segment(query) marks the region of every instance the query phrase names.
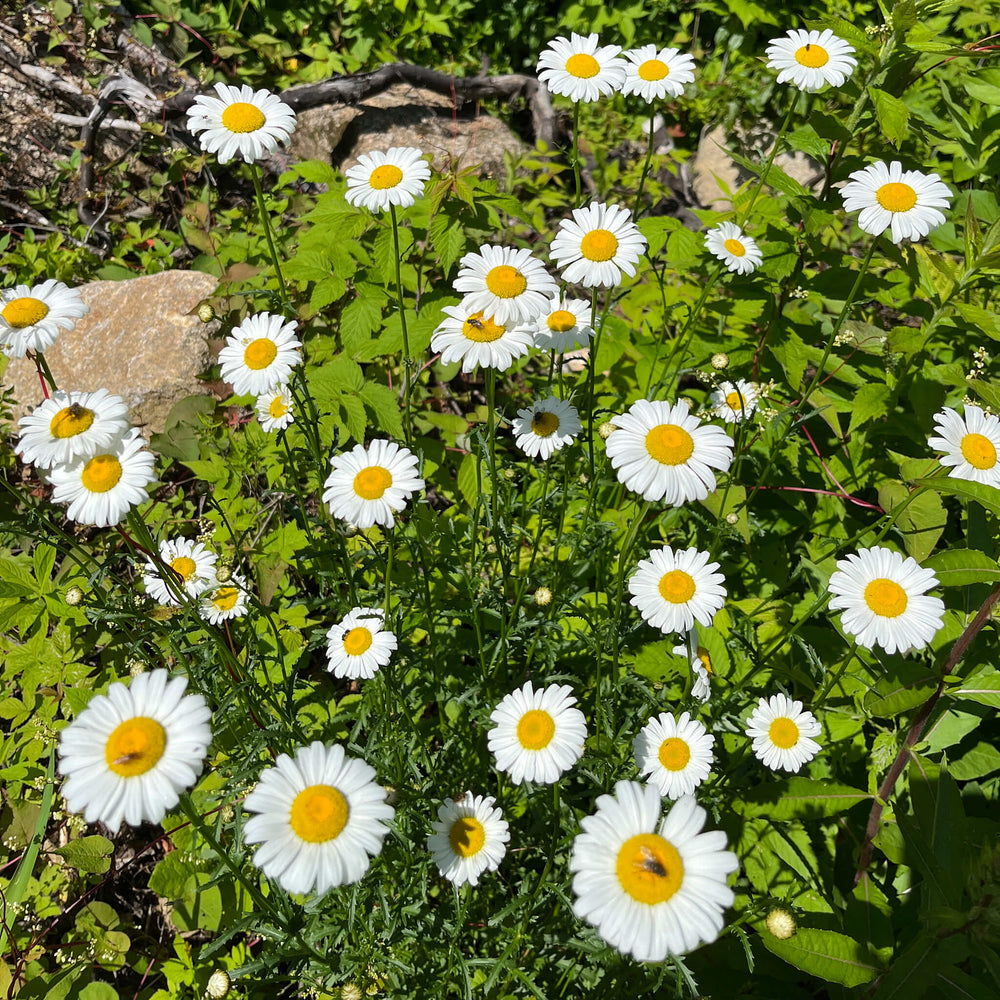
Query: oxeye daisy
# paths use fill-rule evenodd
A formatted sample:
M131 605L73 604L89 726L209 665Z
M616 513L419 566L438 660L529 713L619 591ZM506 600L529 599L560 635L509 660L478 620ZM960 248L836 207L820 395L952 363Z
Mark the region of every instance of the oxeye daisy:
M586 301L554 295L546 308L532 322L527 325L533 337L534 346L538 349L561 353L571 350L575 347L588 347L594 332L590 325L591 305Z
M383 628L384 621L383 612L377 608L356 607L342 621L332 626L327 633L328 669L337 677L356 679L371 679L380 668L388 663L397 647L397 636Z
M637 571L629 580L629 591L633 596L630 603L638 609L644 620L666 633L688 631L696 620L705 627L710 626L715 615L725 602L726 593L723 574L713 572L720 566L715 562L709 562L709 553L692 548L675 551L668 545L651 552L648 560L640 560Z
M744 274L752 273L762 262L762 255L755 241L744 234L740 227L730 222L724 222L707 232L705 240L707 249L717 258L723 261L729 271Z
M266 432L277 431L287 428L294 420L291 391L287 385L279 385L268 393L258 396L255 407L261 429Z
M395 809L386 802L386 790L375 782L376 771L362 760L348 757L340 745L326 746L317 741L298 750L293 758L281 753L273 766L263 770L257 785L244 801L243 808L254 815L245 823L245 839L248 844L259 844L252 862L290 893L324 893L332 887L354 883L361 879L370 865L370 856L378 856Z
M242 617L246 614L248 606L246 580L241 574L233 573L223 582L217 581L200 595L199 613L202 618L214 625L233 619Z
M657 787L663 796L672 799L691 794L709 775L713 761L712 747L715 739L699 721L692 719L686 711L678 718L669 713L662 713L648 722L635 739L634 744L635 763L641 774L648 777L649 782Z
M362 529L369 528L376 524L391 528L395 522L394 514L403 510L414 492L424 488L424 480L416 475L418 459L411 451L393 442L380 439L372 442L367 449L358 443L351 451L332 456L331 461L332 470L324 484L323 501L328 504L331 513Z
M376 151L360 154L357 163L346 170L347 186L345 197L350 204L363 207L371 211L386 211L390 206L409 207L423 194L425 184L431 176L430 167L423 157L423 151L414 147L392 147L384 152Z
M827 83L838 88L851 76L857 64L853 57L854 47L834 34L830 29L819 30L792 29L784 36L771 40L766 50L768 68L780 71L776 82L780 84L789 81L802 92L815 92L821 90Z
M11 358L22 358L28 350L43 351L53 344L62 330L71 330L75 325L75 320L89 312L77 289L71 289L62 282L50 278L35 286L21 284L0 291L0 349Z
M470 884L475 886L483 872L497 870L505 854L510 835L508 826L492 796L473 796L471 792L465 792L455 799L447 798L439 808L437 821L431 822L434 832L428 838L428 847L441 874L456 885Z
M161 605L177 605L181 603L175 595L175 590L181 590L191 598L195 598L216 585L216 568L217 555L206 548L203 543L182 538L161 540L158 550L160 558L174 575L173 579L174 587L170 587L164 578L165 570L148 558L143 578L147 594Z
M754 383L739 379L735 382L723 382L711 393L710 401L717 415L728 423L737 423L752 416L757 407L759 395L759 387Z
M693 81L695 61L691 55L680 53L677 48L665 48L658 51L655 44L649 44L638 48L625 51L623 55L626 60L626 77L622 89L623 95L637 94L649 103L667 97L678 97L683 93L684 85Z
M691 694L694 699L703 702L709 701L711 694L711 680L712 672L711 658L708 649L700 644L697 626L693 626L688 630L685 644L672 647L671 651L674 655L687 657L694 675Z
M949 208L952 192L940 179L936 173L926 175L914 170L903 171L900 161L893 161L889 164L879 161L850 174L850 181L841 188L845 211L860 210L858 221L860 228L867 233L877 236L890 228L892 241L897 244L906 238L915 241L927 235L932 229L945 222L945 215L938 209Z
M103 527L117 524L131 508L149 499L147 486L155 480L154 455L145 449L145 442L137 428L133 428L114 442L109 450L87 458L78 458L64 465L57 465L47 475L54 488L52 498L54 503L69 503L66 517L78 523Z
M19 440L16 448L23 460L41 469L46 469L81 458L87 458L110 448L129 428L127 407L120 396L110 394L105 388L91 392L55 392L18 421Z
M812 737L820 735L821 727L811 712L803 710L802 701L793 701L783 694L776 694L767 699L760 698L757 707L747 721L746 735L752 738L754 755L766 766L774 770L799 771L803 765L813 759L821 748Z
M252 163L274 152L280 143L287 143L295 127L296 119L295 112L275 95L264 89L254 91L245 84L239 87L216 82L215 87L218 97L199 95L187 113L187 129L194 134L202 133L198 139L204 151L216 155L220 163L227 163L239 155L245 162Z
M581 819L582 831L574 840L569 866L573 874L574 914L594 926L603 939L623 953L632 955L639 961L663 961L670 955L680 955L716 939L724 926L723 911L735 900L726 878L739 867L736 855L727 850L723 831L701 832L707 815L691 796L680 797L660 823L662 800L657 788L628 781L618 781L613 795L598 796L595 814Z
M96 695L59 737L59 772L65 776L61 791L71 812L83 812L87 823L100 821L115 833L123 821L133 827L143 822L160 823L168 809L177 805L180 793L195 784L211 740L210 711L202 695L185 695L188 680L182 676L169 679L166 669L139 674L129 685L113 682L105 695Z
M525 326L509 328L484 314L482 310L472 309L464 299L459 306L444 306L445 318L433 334L430 345L432 351L441 351L441 361L446 364L462 361L462 371L468 373L480 366L505 371L515 359L528 353L532 345L532 332Z
M253 394L258 395L268 392L287 382L293 368L301 361L300 342L295 335L297 321L285 321L282 316L261 312L245 319L228 337L219 355L222 379L232 384L235 395Z
M843 629L864 648L871 649L876 645L882 646L889 654L926 646L943 625L944 604L939 598L926 596L926 591L940 584L934 572L921 567L912 557L905 557L887 548L876 546L838 560L827 587L834 596L829 605L830 610L844 610L841 622Z
M455 290L466 295L462 303L463 308L482 312L496 323L508 326L522 324L532 320L547 308L551 298L557 291L556 281L546 272L542 262L532 257L529 249L482 245L478 253L472 252L465 254L460 261L460 270L454 282Z
M622 273L633 276L636 270L635 266L648 243L633 221L629 209L593 201L589 206L572 210L572 219L562 219L550 249L550 255L561 270L565 282L582 284L587 287L602 286L616 286L622 282Z
M928 439L930 447L946 452L940 460L943 466L950 467L949 476L1000 488L1000 465L997 460L1000 449L1000 420L995 416L986 414L980 407L971 404L964 407L964 417L959 415L956 410L946 407L934 416L935 428L939 434Z
M531 407L520 409L512 423L517 445L530 457L538 457L545 461L557 450L572 442L582 429L577 410L569 403L551 396L536 401Z
M716 489L716 482L712 468L726 473L732 461L733 441L722 428L701 423L690 411L685 401L672 405L663 401L638 400L625 414L614 418L615 430L607 440L607 454L621 483L648 501L664 500L668 505L679 506L691 500L702 500Z
M491 714L490 719L495 724L488 734L488 748L494 755L497 769L508 773L515 784L530 781L546 784L553 783L582 756L586 735L586 723L583 714L575 706L576 700L569 685L553 685L535 690L529 680L519 689L506 696Z
M570 39L560 36L551 41L540 55L536 69L538 77L551 93L567 97L574 101L591 102L620 90L626 79L626 63L619 56L621 49L618 45L599 46L599 36L595 33L583 36L573 32Z

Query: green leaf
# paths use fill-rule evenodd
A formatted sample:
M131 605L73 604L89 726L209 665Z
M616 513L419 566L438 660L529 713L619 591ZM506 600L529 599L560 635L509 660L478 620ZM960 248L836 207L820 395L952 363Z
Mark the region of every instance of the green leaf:
M773 821L794 819L816 819L834 815L872 797L867 793L849 786L827 780L793 777L760 785L745 795L744 799L733 801L734 810L747 817L764 816Z
M919 665L907 662L899 665L891 676L886 677L879 681L864 701L865 711L878 718L892 718L915 707L924 703L931 696L938 686L937 678Z
M477 479L477 456L470 452L465 455L462 461L457 474L457 485L459 490L469 507L473 508L477 505L479 497L479 483ZM487 492L490 488L488 477L484 469L482 476L482 488Z
M786 940L781 940L766 932L760 934L760 940L768 950L798 969L827 981L851 988L869 982L884 970L874 961L866 947L852 938L834 931L805 928L798 930L794 936Z
M441 271L445 276L449 273L454 263L463 253L466 242L465 231L461 223L456 220L452 220L447 216L440 215L435 217L429 228L429 234L431 245L437 255Z
M382 320L382 300L378 299L357 297L342 309L339 329L342 345L345 352L353 356L370 340L372 333L378 329Z
M66 864L82 873L102 874L110 868L110 857L114 850L114 844L103 836L95 835L80 838L72 841L53 852L66 860Z
M402 439L404 435L400 405L397 393L388 387L379 383L369 382L362 388L361 395L365 403L375 416L375 428L396 439Z
M1000 581L1000 563L976 549L947 549L936 554L925 562L924 566L934 571L942 586L964 586L983 583L992 583Z
M949 764L949 772L956 780L969 780L985 776L1000 769L1000 752L990 743L980 742L959 759Z
M905 102L875 87L869 87L869 92L873 100L877 119L883 135L898 148L900 144L907 136L908 128L909 111Z
M849 433L854 431L858 427L871 420L882 416L886 413L891 394L889 387L882 383L871 383L863 386L854 394L849 427Z
M899 506L907 504L896 519L895 526L904 535L904 545L908 554L921 563L931 554L947 523L947 514L938 496L930 492L916 493L898 480L886 480L878 493L880 505L890 514Z
M772 163L767 173L766 182L769 186L782 193L792 196L809 196L810 192L805 187L782 170L776 163ZM766 165L766 162L756 163L741 155L735 151L727 148L728 153L734 161L759 176Z
M936 476L918 481L917 486L926 486L938 493L958 496L967 500L975 500L981 504L995 516L1000 517L1000 490L987 485L947 476Z
M742 538L745 542L750 543L750 537L747 510L745 506L746 494L745 486L730 486L728 492L724 487L717 489L701 502L714 516L717 520L721 520L738 508L737 514L738 520L732 527ZM723 501L726 503L723 509Z
M84 986L79 993L79 1000L118 1000L118 994L112 986L106 983L98 982L91 982Z
M995 708L1000 708L1000 672L991 670L966 679L959 687L947 689L946 693L951 697L968 700Z

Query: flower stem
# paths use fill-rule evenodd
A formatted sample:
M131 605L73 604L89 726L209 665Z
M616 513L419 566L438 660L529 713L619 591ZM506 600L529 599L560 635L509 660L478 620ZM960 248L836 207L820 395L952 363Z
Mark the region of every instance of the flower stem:
M646 155L639 182L632 214L634 221L638 219L641 199L645 182L648 175L650 166L653 149L653 142L655 113L651 105L650 113L648 138Z
M573 113L572 134L572 163L574 171L575 189L574 206L579 207L581 199L581 178L579 158L579 146L578 141L580 110L580 101L574 103Z
M256 163L250 163L250 169L255 191L259 212L270 254L277 278L284 306L290 303L273 237L269 216L265 206L260 177L260 170Z
M398 222L394 205L389 204L392 229L394 250L397 306L400 318L403 347L403 382L402 391L404 407L404 433L408 447L412 442L412 435L410 405L410 371L412 362L410 352L401 278L401 260L398 227Z

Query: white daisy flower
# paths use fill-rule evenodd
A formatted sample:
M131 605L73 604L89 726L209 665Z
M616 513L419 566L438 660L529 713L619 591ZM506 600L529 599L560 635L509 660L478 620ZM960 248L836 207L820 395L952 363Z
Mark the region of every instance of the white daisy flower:
M554 685L534 690L529 680L523 687L506 696L491 714L490 718L495 724L488 734L488 748L494 755L497 769L508 773L515 784L530 781L545 784L552 784L582 756L587 733L585 718L575 706L576 700L569 685Z
M71 812L83 812L87 823L100 821L115 833L123 821L131 826L161 822L167 810L177 805L180 793L194 785L204 762L212 735L210 725L211 713L202 695L184 695L188 681L183 677L168 678L168 671L160 669L138 675L129 685L114 682L104 695L97 695L60 735L59 772L65 776L61 791Z
M527 327L533 338L534 347L538 349L562 353L577 347L588 347L594 332L590 325L591 311L591 304L582 300L567 298L555 294L548 305Z
M716 489L716 481L712 469L728 472L733 456L733 441L721 427L701 424L683 401L672 406L664 401L639 400L624 414L613 419L616 429L607 440L606 450L620 482L649 501L663 500L671 506L679 506L691 500L702 500Z
M799 771L803 765L813 759L822 747L811 737L820 735L821 727L811 712L803 710L802 701L793 701L783 694L776 694L767 699L760 698L757 707L747 721L746 735L753 739L753 753L763 764L773 770Z
M572 442L582 429L578 412L570 403L550 396L536 401L531 407L519 409L512 423L517 445L530 457L538 457L545 461L557 450Z
M329 505L331 513L362 529L369 528L376 524L391 528L395 524L394 513L403 510L414 492L425 488L424 480L416 475L418 459L411 451L391 441L380 439L371 442L368 449L358 443L351 451L331 456L332 470L324 484L323 501Z
M36 286L21 284L0 291L0 350L11 358L24 357L27 350L44 351L54 343L61 330L71 330L75 325L75 320L89 312L77 289L71 289L62 282L49 279Z
M225 621L242 617L246 614L248 608L246 579L241 574L234 573L224 582L215 582L213 586L203 592L200 596L199 615L213 625L218 625Z
M19 440L16 448L23 460L42 470L68 463L79 458L88 458L109 448L129 430L128 409L120 396L110 394L105 388L91 392L71 392L57 391L18 421Z
M694 675L691 695L696 701L707 702L710 698L712 669L710 655L706 647L700 645L697 627L693 626L687 632L686 640L684 644L672 647L671 651L674 655L687 657Z
M570 39L560 36L551 41L540 55L536 69L538 77L551 93L567 97L574 101L595 101L620 90L626 79L626 63L619 56L621 49L618 45L600 46L598 34L592 33L585 37L573 32Z
M423 195L425 185L432 175L420 149L412 147L392 147L384 152L376 151L361 154L356 164L345 171L347 182L346 199L351 205L363 207L371 211L387 211L390 206L409 207Z
M926 646L943 625L944 604L939 598L926 596L926 591L940 584L933 570L923 568L911 557L905 557L887 548L874 546L838 561L827 587L834 597L829 606L831 610L843 610L842 628L864 648L871 649L877 644L890 654Z
M943 466L950 467L949 477L962 479L1000 488L1000 465L997 460L1000 447L1000 420L995 416L986 414L979 406L969 404L964 407L964 417L959 415L956 410L946 407L933 417L938 435L929 439L929 446L945 452L940 461Z
M301 360L300 342L295 335L297 321L285 321L282 316L261 312L247 318L228 336L219 356L222 380L232 384L235 395L268 393L287 382L292 370Z
M220 163L227 163L239 155L246 162L251 163L273 153L279 145L288 142L296 124L296 113L275 95L264 89L254 91L245 84L239 87L216 82L215 87L218 97L199 95L187 112L187 128L193 134L204 133L198 138L203 151L216 155Z
M662 796L672 799L691 794L708 777L714 759L712 749L715 739L699 721L691 719L689 713L685 712L678 718L667 712L651 719L634 740L634 754L637 768L660 792Z
M622 282L622 272L633 277L636 271L635 266L647 246L647 241L633 221L629 209L593 201L589 206L572 210L572 219L563 219L551 244L550 255L562 271L563 280L570 283L579 283L587 287L602 286L616 286Z
M542 262L532 257L530 250L488 245L482 245L478 253L470 252L461 257L459 271L454 283L455 290L466 295L462 303L463 308L482 312L498 324L512 326L529 322L547 309L550 298L559 291L556 282L546 271Z
M147 594L160 604L175 606L180 604L174 593L174 589L180 589L193 599L216 585L216 553L207 549L203 543L182 538L174 539L165 539L159 543L159 558L176 574L174 578L175 588L171 590L164 578L164 571L150 559L147 559L143 579Z
M627 50L622 54L627 61L626 76L622 91L624 95L637 94L650 103L668 96L676 98L683 93L684 85L693 81L695 61L690 54L681 54L677 48L665 48L658 51L655 44L648 44L636 49Z
M339 623L332 626L327 633L328 668L336 677L356 679L371 679L380 668L388 663L397 647L397 637L390 631L384 629L384 613L377 608L356 607Z
M491 317L485 316L482 310L472 309L464 299L459 306L445 306L443 310L446 317L434 332L431 341L431 351L441 351L441 362L448 364L462 360L462 372L471 372L480 366L506 371L515 359L528 353L532 345L532 332L525 326L508 328Z
M723 261L729 271L744 274L752 273L762 262L762 254L756 242L744 234L740 227L730 222L723 222L706 233L705 241L707 249L717 258Z
M280 753L273 767L265 768L255 788L243 802L244 809L255 814L245 823L245 839L248 844L259 844L252 862L290 893L325 893L332 887L358 882L369 868L370 856L378 856L395 809L386 802L386 790L375 782L376 771L361 759L348 757L339 744L328 747L317 741L298 750L294 757Z
M145 443L138 428L133 428L113 442L110 449L88 458L78 458L64 465L57 465L49 471L48 477L53 486L52 502L70 504L65 515L71 520L83 524L105 527L119 523L131 508L149 499L147 486L155 480L154 455L145 449Z
M717 416L721 417L726 423L737 423L752 416L758 406L759 386L739 378L735 384L727 381L720 383L717 389L712 392L710 400Z
M952 192L940 179L936 173L926 175L914 170L903 171L900 161L893 161L888 165L879 161L850 174L850 181L841 188L845 212L860 210L858 221L860 228L867 233L878 236L889 227L893 243L901 243L904 239L919 240L945 221L945 215L938 209L950 207Z
M668 545L651 552L648 560L640 560L637 571L629 580L629 591L633 596L630 603L638 608L644 620L666 633L688 631L696 620L707 628L725 601L724 575L714 572L720 564L709 561L709 553L692 548L675 551Z
M508 825L492 796L474 796L468 791L454 799L448 798L439 808L437 821L431 822L434 832L427 839L428 848L442 876L457 885L468 883L475 886L483 872L497 870L506 852L506 846L510 837Z
M582 832L575 838L568 868L573 872L574 914L597 928L600 937L623 953L633 955L638 961L663 961L670 955L680 955L716 939L724 926L723 911L734 902L734 894L725 881L739 867L736 855L727 850L723 831L701 832L707 815L691 796L682 796L672 807L660 824L662 801L656 787L623 780L615 784L615 794L598 796L596 814L581 819Z
M768 68L780 71L776 83L790 82L802 92L816 92L828 84L838 88L851 76L857 64L853 57L854 47L834 34L830 29L819 30L791 29L785 36L771 40L766 50Z
M266 432L279 431L288 427L294 420L291 391L287 385L279 385L268 393L258 396L255 405L258 421L262 430Z

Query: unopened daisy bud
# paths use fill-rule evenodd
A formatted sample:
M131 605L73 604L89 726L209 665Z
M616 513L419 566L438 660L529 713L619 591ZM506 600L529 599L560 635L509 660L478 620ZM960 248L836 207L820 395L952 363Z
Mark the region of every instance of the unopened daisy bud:
M356 983L346 983L341 986L340 992L341 1000L362 1000L364 995L362 990Z
M224 565L218 565L216 568L216 581L219 583L226 583L231 579L232 575L231 567Z
M730 361L729 356L724 352L714 353L711 359L711 366L717 370L725 370L729 365Z
M512 468L506 468L503 473L504 477L508 480L513 480L516 475L516 470Z
M216 970L211 976L206 987L206 996L215 1000L220 1000L227 995L230 989L230 979L227 973L222 970Z
M215 313L213 307L208 302L200 304L197 310L197 315L200 321L206 324L215 319Z
M610 421L606 421L601 423L598 429L598 434L602 439L607 440L616 429L615 425Z
M794 918L788 910L781 908L777 908L769 912L766 918L766 926L769 932L776 938L780 940L787 940L796 934L797 926Z
M232 805L227 804L222 807L219 812L220 818L224 823L232 822L235 817L235 811Z
M732 526L736 525L739 520L739 515L735 512L731 512L726 515L725 519L727 523Z
M66 590L64 598L66 604L70 606L76 606L80 604L84 597L83 590L78 586L72 586Z
M133 678L145 673L146 669L146 665L143 661L136 659L131 659L126 663L130 674Z
M581 473L578 480L581 485L586 485L589 481L589 477L585 473Z
M538 588L534 595L534 599L537 606L544 607L551 603L553 595L549 588L543 586Z

